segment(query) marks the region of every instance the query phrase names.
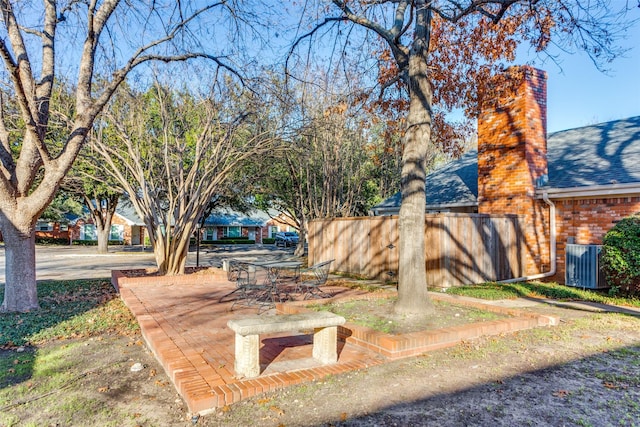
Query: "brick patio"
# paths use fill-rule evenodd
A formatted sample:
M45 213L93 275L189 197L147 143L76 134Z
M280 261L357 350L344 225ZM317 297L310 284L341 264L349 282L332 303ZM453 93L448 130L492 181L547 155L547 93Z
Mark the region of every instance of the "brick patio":
M227 320L257 313L257 308L236 308L231 312L231 302L220 302L221 297L233 290L235 285L228 282L223 272L169 277L123 277L120 272L114 271L112 282L119 290L122 299L138 320L144 339L162 365L191 412L203 414L261 393L383 363L388 360L415 355L433 349L440 348L477 336L506 332L554 323L555 319L510 309L493 307L492 311L502 311L514 318L439 331L430 331L393 338L347 325L340 335L342 339L338 343L338 363L329 365L321 365L312 358L312 336L305 334L280 334L261 337L260 363L262 371L259 377L250 379L236 378L234 374L234 334L227 326ZM335 299L365 298L374 295L365 291L338 287L330 287ZM294 312L305 308L285 304L278 307L281 312Z

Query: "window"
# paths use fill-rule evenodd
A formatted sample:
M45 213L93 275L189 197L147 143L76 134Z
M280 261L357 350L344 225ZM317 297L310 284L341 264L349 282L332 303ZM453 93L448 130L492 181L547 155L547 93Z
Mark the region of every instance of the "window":
M36 226L36 230L39 231L53 231L53 223L47 222L38 222Z
M110 233L109 240L116 241L122 241L124 237L124 226L122 225L112 225L111 228Z
M275 238L275 235L278 231L278 227L276 226L269 226L269 234L270 238Z
M95 227L93 224L86 224L81 228L80 235L80 240L97 240L97 235Z
M229 226L224 228L224 237L232 238L236 238L241 237L241 227L237 226Z
M64 231L68 231L68 224L60 224L59 229L61 232Z

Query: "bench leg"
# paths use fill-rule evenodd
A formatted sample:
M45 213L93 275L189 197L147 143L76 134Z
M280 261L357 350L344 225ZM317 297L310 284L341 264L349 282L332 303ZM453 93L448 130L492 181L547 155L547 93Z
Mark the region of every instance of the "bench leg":
M337 362L337 326L332 327L316 328L314 332L313 345L313 358L324 364L328 364Z
M260 372L259 351L260 342L259 335L250 335L244 336L237 334L235 336L235 358L234 367L236 375L251 378L259 376Z

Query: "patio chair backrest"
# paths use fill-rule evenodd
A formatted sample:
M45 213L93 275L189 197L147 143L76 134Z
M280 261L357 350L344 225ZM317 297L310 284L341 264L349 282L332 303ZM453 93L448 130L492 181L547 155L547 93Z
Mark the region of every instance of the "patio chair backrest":
M309 269L315 276L316 280L318 284L324 284L327 280L329 273L331 263L335 260L331 260L325 261L312 265Z
M233 282L237 282L240 270L239 263L237 260L233 259L228 261L227 276L228 281Z
M257 282L257 266L247 263L243 263L239 262L238 265L238 275L237 282L238 286L255 285Z

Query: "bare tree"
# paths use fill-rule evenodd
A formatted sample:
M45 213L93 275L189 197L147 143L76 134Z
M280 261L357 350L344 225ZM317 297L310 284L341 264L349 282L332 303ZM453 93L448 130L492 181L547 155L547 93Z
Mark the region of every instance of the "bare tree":
M113 218L121 196L123 192L119 185L112 183L108 186L105 179L99 179L99 175L98 169L94 169L92 173L88 173L86 170L75 173L72 168L72 172L62 181L60 189L71 195L77 200L81 200L88 211L96 230L98 253L107 253L111 234L111 229Z
M370 116L357 101L357 96L349 93L349 88L333 79L332 93L324 88L299 86L285 95L277 97L280 101L274 110L278 111L279 120L289 124L287 136L279 145L280 150L275 152L269 168L260 174L261 178L255 192L263 195L260 202L286 216L289 223L297 225L301 237L295 255L303 255L308 222L314 219L366 215L377 189L374 182L375 167L371 155L373 144L370 137ZM329 83L329 78L318 75L315 81ZM287 90L280 85L279 90Z
M145 93L121 92L114 99L113 105L106 111L97 137L91 139L91 148L102 157L106 171L124 190L133 206L146 225L160 274L172 275L184 273L190 239L197 225L217 195L225 192L226 186L244 161L263 155L271 147L274 135L260 124L251 123L252 113L248 106L256 107L258 102L251 99L243 100L228 90L216 97L198 101L189 93L178 93L158 84Z
M399 217L399 297L395 310L405 313L425 312L431 309L426 283L424 227L425 221L425 177L434 121L434 109L438 105L446 107L464 107L470 115L476 112L479 101L491 96L490 86L484 84L492 74L515 56L515 48L522 42L530 42L537 51L543 51L552 42L567 48L575 47L587 51L596 64L605 64L616 56L615 41L625 27L624 15L627 5L615 8L606 0L409 0L354 1L332 0L333 9L319 1L319 9L324 13L313 13L311 30L297 39L292 53L304 42L328 34L347 40L342 49L332 49L344 58L350 45L382 62L378 80L382 91L399 84L405 88L409 102L405 128L401 178L402 201ZM329 32L330 26L337 26L337 32Z
M79 1L60 1L50 0L41 2L0 0L2 19L0 26L0 55L4 66L1 83L4 94L16 99L22 121L19 128L11 128L4 111L4 102L0 110L0 226L6 245L6 281L2 311L26 311L38 308L35 263L34 225L37 219L51 201L84 142L98 115L121 83L136 69L149 62L182 61L193 58L206 58L218 66L231 70L233 44L222 43L226 49L224 56L215 54L200 42L214 36L210 32L240 25L239 10L232 1L196 2L99 0ZM70 130L62 140L51 146L49 136L50 103L59 69L64 73L76 73L74 107ZM94 83L98 74L106 77L99 87ZM17 138L13 136L18 130L20 134Z

